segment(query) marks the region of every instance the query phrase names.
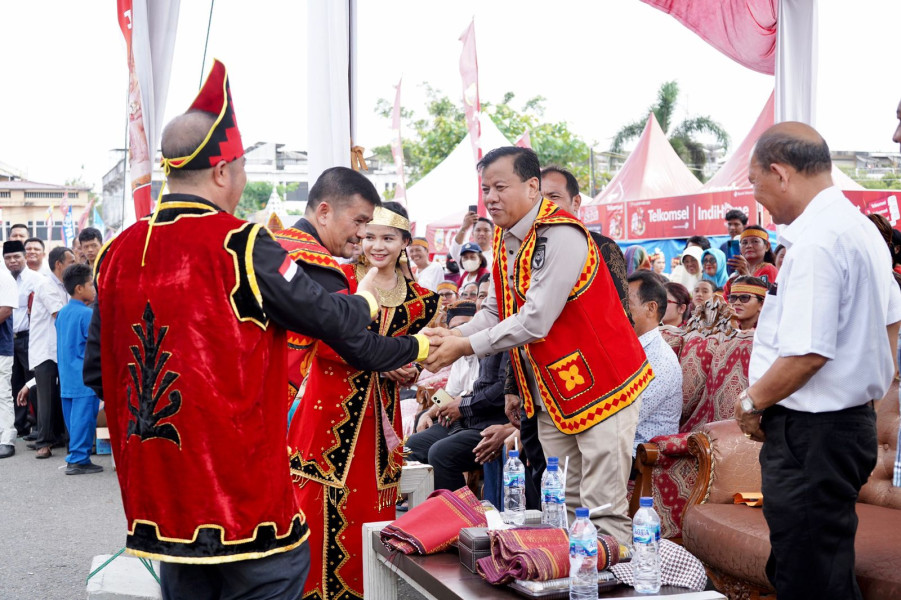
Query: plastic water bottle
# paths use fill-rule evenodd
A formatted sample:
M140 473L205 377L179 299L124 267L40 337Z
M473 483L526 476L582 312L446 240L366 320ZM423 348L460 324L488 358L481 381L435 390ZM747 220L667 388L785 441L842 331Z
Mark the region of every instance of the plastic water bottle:
M565 491L557 457L548 457L547 466L542 478L541 487L542 509L542 523L557 528L567 529L567 520L565 498Z
M516 525L523 525L525 521L525 471L523 463L518 459L519 453L515 450L509 452L503 471L504 489L504 517L506 522Z
M635 583L635 591L641 593L657 593L661 586L661 574L659 550L660 530L660 519L653 507L653 497L640 497L640 507L633 519L633 550L631 562L633 570Z
M597 530L588 517L589 509L581 506L575 510L576 517L569 531L570 577L570 600L598 600L598 578L597 557L598 549Z

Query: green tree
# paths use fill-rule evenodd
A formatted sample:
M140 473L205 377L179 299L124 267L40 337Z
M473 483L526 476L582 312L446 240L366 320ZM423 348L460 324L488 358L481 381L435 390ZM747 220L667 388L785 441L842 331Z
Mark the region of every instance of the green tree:
M518 108L513 107L514 93L507 92L500 103L482 102L483 117L490 117L508 139L514 140L528 130L531 142L543 165L555 164L572 170L583 189L587 189L589 177L589 146L571 131L565 122L550 123L544 120L544 97L537 96L526 101ZM427 95L426 116L418 119L412 110L402 109L401 114L407 132L413 131L403 141L407 186L411 186L444 160L466 135L465 116L461 106L446 95L424 83ZM386 99L379 99L375 112L390 119L392 105ZM390 145L372 149L379 160L392 161Z
M675 126L673 120L678 100L679 90L677 81L670 81L663 84L658 91L657 101L647 110L645 114L653 112L661 128L667 135L671 145L678 155L699 178L703 180L703 170L708 160L703 144L697 139L700 134L712 135L727 150L730 141L729 135L719 123L707 116L696 116L687 118ZM641 135L646 125L647 117L642 118L624 126L617 133L610 148L610 152L621 153L625 143Z
M272 192L273 187L270 182L251 182L247 183L243 192L235 213L238 218L246 219L252 214L261 210L265 207Z

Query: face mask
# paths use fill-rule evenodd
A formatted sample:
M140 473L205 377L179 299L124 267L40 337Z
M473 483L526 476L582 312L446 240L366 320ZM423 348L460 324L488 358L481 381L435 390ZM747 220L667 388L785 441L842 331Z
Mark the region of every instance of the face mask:
M468 260L462 260L461 264L464 270L468 272L474 272L478 270L480 266L480 261L475 259Z

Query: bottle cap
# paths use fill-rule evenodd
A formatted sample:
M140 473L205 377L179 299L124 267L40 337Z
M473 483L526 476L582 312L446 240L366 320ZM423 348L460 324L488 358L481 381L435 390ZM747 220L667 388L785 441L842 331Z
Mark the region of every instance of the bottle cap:
M653 498L651 497L641 497L640 500L640 507L653 507Z
M508 457L511 458L518 458L519 454L519 452L515 450L512 450L508 452Z
M548 457L546 462L548 466L553 465L551 464L558 465L559 461L558 457L555 457L551 456L553 457Z
M548 463L546 469L550 472L558 472L559 470L559 465L556 463Z
M587 518L589 515L589 509L586 507L578 507L580 508L576 508L575 512L576 518Z

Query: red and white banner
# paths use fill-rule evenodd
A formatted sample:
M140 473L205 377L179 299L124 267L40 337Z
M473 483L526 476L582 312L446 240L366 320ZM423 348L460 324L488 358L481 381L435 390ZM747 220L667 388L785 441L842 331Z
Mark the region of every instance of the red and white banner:
M480 117L480 103L478 79L478 67L474 23L474 19L459 38L463 45L459 64L462 81L465 118L473 150L474 164L482 159ZM486 213L481 192L481 184L479 190L478 211L483 217Z
M756 203L751 189L729 190L663 198L582 206L581 217L585 225L615 240L622 241L685 238L695 235L716 236L725 234L725 213L732 209L740 209L749 217L749 223L761 225L770 230L776 230L770 214ZM846 190L842 193L865 214L882 214L895 227L901 221L901 211L899 205L901 190Z
M396 94L392 114L392 137L391 146L392 154L398 178L395 190L394 200L406 206L406 192L405 187L404 164L401 130L401 103L400 105L402 79L396 86Z
M134 214L130 214L130 207L126 205L123 228L133 223L136 219L151 212L153 205L151 194L151 175L166 101L178 19L180 0L117 0L117 15L120 28L126 41L129 72L128 109L129 177L132 191Z
M665 198L583 206L580 212L585 224L616 240L642 240L676 238L684 238L694 235L712 236L725 234L725 212L736 208L747 214L751 223L757 223L757 204L750 189L720 192L710 192Z

